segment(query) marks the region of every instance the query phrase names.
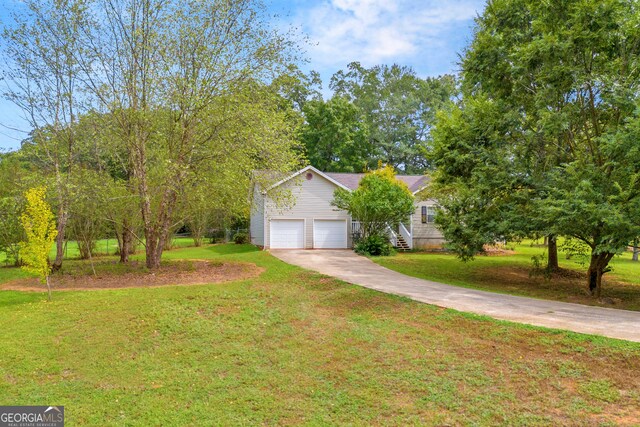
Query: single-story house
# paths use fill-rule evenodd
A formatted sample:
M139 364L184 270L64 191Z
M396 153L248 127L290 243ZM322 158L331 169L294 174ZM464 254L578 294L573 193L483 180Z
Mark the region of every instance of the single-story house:
M250 239L253 244L271 249L286 248L324 249L347 248L352 247L354 233L358 232L358 222L351 218L348 212L338 209L331 205L334 192L339 187L350 191L355 190L364 174L322 172L312 166L308 166L292 174L281 179L266 189L254 184L250 226ZM416 208L412 216L394 230L388 229L393 245L410 249L441 246L444 241L442 234L433 223L436 202L430 199L426 200L416 199ZM428 177L420 175L398 175L395 177L404 182L415 196L428 184ZM289 204L275 201L284 194L288 194Z

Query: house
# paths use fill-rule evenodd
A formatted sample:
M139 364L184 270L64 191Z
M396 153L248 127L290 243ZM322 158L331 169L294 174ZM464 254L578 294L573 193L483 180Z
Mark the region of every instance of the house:
M335 189L341 188L351 191L356 189L363 174L337 173L322 172L312 166L308 166L279 180L265 189L254 184L250 228L250 237L253 244L271 249L288 248L323 249L347 248L352 247L354 234L358 229L358 222L352 219L346 211L340 210L331 205ZM435 200L416 201L416 208L412 216L394 230L389 228L389 236L395 246L410 248L423 248L441 246L444 241L441 232L433 226ZM395 177L407 184L411 192L415 195L427 185L429 179L425 176L409 175L398 175Z

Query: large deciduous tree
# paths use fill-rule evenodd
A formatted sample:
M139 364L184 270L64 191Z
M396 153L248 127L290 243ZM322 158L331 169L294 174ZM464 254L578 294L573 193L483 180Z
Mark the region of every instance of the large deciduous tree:
M332 172L361 172L375 166L376 162L372 157L374 151L368 139L368 128L358 107L344 98L336 96L327 101L317 100L312 100L306 103L303 108L305 123L302 127L300 134L310 163L321 170Z
M3 95L23 111L23 116L33 129L28 141L33 144L30 151L32 157L46 173L53 177L56 199L57 225L56 256L52 267L57 270L61 267L68 214L69 197L68 180L74 170L77 148L73 125L86 106L79 82L80 68L77 57L83 55L77 30L86 24L87 2L83 0L65 0L51 1L25 0L14 14L15 22L5 26L3 32L2 53L8 65L2 72L8 84Z
M590 248L588 286L593 295L600 296L602 279L612 257L626 248L640 233L637 213L640 208L640 136L639 131L640 15L637 3L616 1L587 2L576 0L557 2L541 2L526 0L495 0L489 2L482 16L478 18L473 41L462 59L463 101L440 116L435 134L434 162L438 168L435 180L442 209L439 220L446 237L459 254L469 258L486 243L502 237L532 234L562 235L580 240Z
M347 71L340 71L333 75L330 86L336 96L343 97L351 101L359 109L368 130L369 145L371 149L368 159L372 159L374 164L379 161L392 166L404 173L423 173L429 166L425 153L429 150L430 140L430 130L434 123L435 113L442 105L450 100L455 92L455 82L452 76L421 79L410 67L379 65L368 69L356 62L348 65Z
M132 182L140 201L145 238L146 260L148 268L158 267L163 249L175 222L178 199L199 167L209 161L229 159L232 153L254 150L255 157L263 159L275 158L278 150L287 152L292 141L283 129L279 135L267 132L259 138L242 139L244 130L253 129L252 121L264 119L264 112L258 117L244 115L249 104L243 104L240 109L231 101L233 97L254 102L264 91L246 92L256 87L253 82L268 77L285 65L292 47L291 42L270 27L258 2L247 0L200 2L179 1L169 2L142 0L104 0L100 2L105 19L87 32L94 48L92 61L85 63L85 68L96 67L101 71L90 85L97 99L102 100L102 107L110 110L117 122L116 127L129 155ZM293 161L265 163L278 169L290 168ZM226 166L239 169L252 167L246 161ZM238 128L233 140L228 138L231 128ZM280 142L274 153L272 141ZM257 147L268 140L262 151Z

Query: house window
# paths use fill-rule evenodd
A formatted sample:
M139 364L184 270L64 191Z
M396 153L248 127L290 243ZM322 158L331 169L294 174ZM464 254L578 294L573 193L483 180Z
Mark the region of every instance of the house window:
M424 223L433 223L435 218L435 207L431 206L422 206L421 209L421 222Z

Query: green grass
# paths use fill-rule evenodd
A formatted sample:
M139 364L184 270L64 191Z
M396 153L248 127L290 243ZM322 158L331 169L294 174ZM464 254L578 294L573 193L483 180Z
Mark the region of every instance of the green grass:
M118 250L117 241L114 239L103 239L96 241L96 253L104 255L112 255ZM74 259L80 256L77 243L74 241L68 241L65 251L65 258L70 259ZM189 237L176 237L172 239L172 248L179 248L193 246L193 239ZM56 252L55 245L53 245L49 256L54 259ZM140 243L138 243L138 250L143 251L144 249Z
M566 259L564 252L559 254L560 267L574 273L557 275L547 279L542 275L530 275L534 268L532 257L545 254L545 248L537 245L532 246L529 241L519 245L510 247L515 248L515 254L495 256L477 256L473 261L463 262L452 254L442 253L400 253L392 257L377 257L371 258L377 263L393 270L412 276L463 287L547 299L633 310L640 310L640 262L632 262L630 252L616 257L611 262L612 272L604 275L603 296L607 298L603 303L588 296L586 285L586 270L588 266L583 258Z
M115 254L118 248L117 240L112 238L113 239L101 239L96 241L95 252L99 255L111 255ZM78 246L76 241L68 241L65 246L64 255L64 259L76 259L80 257ZM189 237L174 237L172 240L172 249L189 247L194 245L193 239ZM56 255L56 247L54 243L51 248L49 255L51 259L54 259ZM0 250L0 265L6 263L6 254ZM145 250L139 242L137 245L138 252Z
M168 251L165 258L252 262L266 269L258 278L215 285L109 290L86 292L54 292L54 301L47 304L45 294L0 291L0 405L64 405L69 425L365 425L561 425L631 424L640 422L640 344L507 323L430 306L351 285L280 262L270 254L246 245L219 245ZM1 269L0 281L9 280L12 269Z

